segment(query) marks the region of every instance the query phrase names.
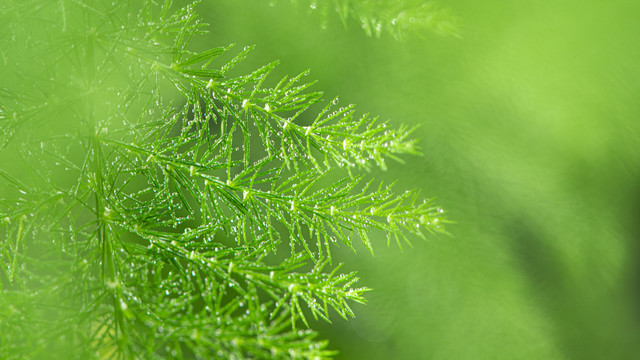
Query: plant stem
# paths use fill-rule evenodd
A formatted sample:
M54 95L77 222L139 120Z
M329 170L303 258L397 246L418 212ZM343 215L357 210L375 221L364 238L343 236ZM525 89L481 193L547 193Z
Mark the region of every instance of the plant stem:
M15 271L17 264L17 257L20 241L22 234L25 217L26 216L22 216L20 220L14 251L13 258L10 275L10 282L13 282Z

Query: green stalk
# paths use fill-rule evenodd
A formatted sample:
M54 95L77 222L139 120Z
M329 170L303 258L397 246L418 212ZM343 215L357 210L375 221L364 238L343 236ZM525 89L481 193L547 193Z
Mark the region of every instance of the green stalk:
M17 263L17 259L18 249L22 235L23 228L25 217L23 216L20 220L14 251L10 275L10 282L13 282L13 280Z

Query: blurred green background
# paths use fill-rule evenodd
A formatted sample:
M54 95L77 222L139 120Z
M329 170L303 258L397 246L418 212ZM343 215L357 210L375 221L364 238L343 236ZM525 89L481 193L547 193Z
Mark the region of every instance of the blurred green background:
M362 282L376 290L368 295L369 305L355 307L357 318L346 322L336 316L333 325L316 324L340 353L338 359L627 359L640 357L640 153L640 22L640 1L483 1L451 0L439 5L450 8L461 20L461 38L424 34L399 42L386 35L379 39L367 37L355 21L345 28L333 13L322 30L322 19L306 7L286 1L204 1L199 9L211 26L207 46L231 43L258 46L245 66L249 68L279 59L279 74L294 74L309 68L328 98L339 95L341 104L356 103L361 111L376 114L397 124L420 125L416 133L425 156L406 158L406 164L390 164L388 171L372 174L388 182L397 180L402 187L419 188L448 211L450 236L431 236L428 241L415 240L413 249L386 248L383 237L375 244L376 255L339 253L340 261L361 273Z

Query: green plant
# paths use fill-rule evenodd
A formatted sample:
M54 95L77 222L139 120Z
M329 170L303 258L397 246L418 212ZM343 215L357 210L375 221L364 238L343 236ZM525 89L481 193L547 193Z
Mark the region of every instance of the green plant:
M459 26L456 17L447 9L441 8L435 3L422 0L396 0L392 1L384 0L314 0L308 1L290 0L294 3L301 3L305 6L309 6L311 10L320 12L325 22L329 12L334 11L338 14L343 24L347 26L350 18L356 20L362 29L370 36L380 37L385 31L398 39L404 39L410 33L420 34L426 31L431 31L441 35L450 35L459 36Z
M391 187L368 180L361 172L375 165L384 168L386 159L418 152L407 128L391 129L370 115L356 116L353 105L339 107L337 98L323 106L320 93L307 90L314 82L303 82L307 73L273 82L268 78L276 62L245 74L234 74L234 67L250 53L250 47L235 52L230 46L194 52L189 45L193 37L206 31L191 5L175 9L169 0L158 6L152 1L99 2L30 0L5 2L0 7L3 87L0 100L2 165L0 195L1 242L0 247L0 354L6 359L47 358L56 353L65 358L325 358L334 355L309 327L309 317L328 321L333 311L345 318L353 315L349 303L365 301L355 273L342 273L331 260L331 248L341 243L351 248L359 240L373 253L369 233L376 230L401 246L407 234L420 235L425 231L442 231L443 212L411 191L396 194Z

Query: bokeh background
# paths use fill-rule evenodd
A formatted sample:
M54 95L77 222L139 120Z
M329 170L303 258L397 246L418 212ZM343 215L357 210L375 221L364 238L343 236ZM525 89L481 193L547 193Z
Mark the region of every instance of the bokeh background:
M383 237L375 245L376 254L342 252L337 255L347 268L360 271L362 282L376 290L368 294L369 305L355 307L357 318L346 322L335 316L333 325L314 324L340 353L337 359L625 359L640 358L640 65L640 2L623 0L603 1L488 1L450 0L439 3L460 18L461 37L415 34L400 43L390 36L368 37L354 20L345 28L334 13L324 20L306 6L285 1L239 0L202 2L199 9L211 26L204 45L258 45L245 65L247 69L280 59L279 74L296 74L308 68L328 98L339 95L341 104L357 103L361 112L370 112L397 124L420 125L417 133L424 156L408 158L371 175L388 182L397 180L401 187L418 188L448 211L450 236L432 236L401 252L396 246L386 247Z

